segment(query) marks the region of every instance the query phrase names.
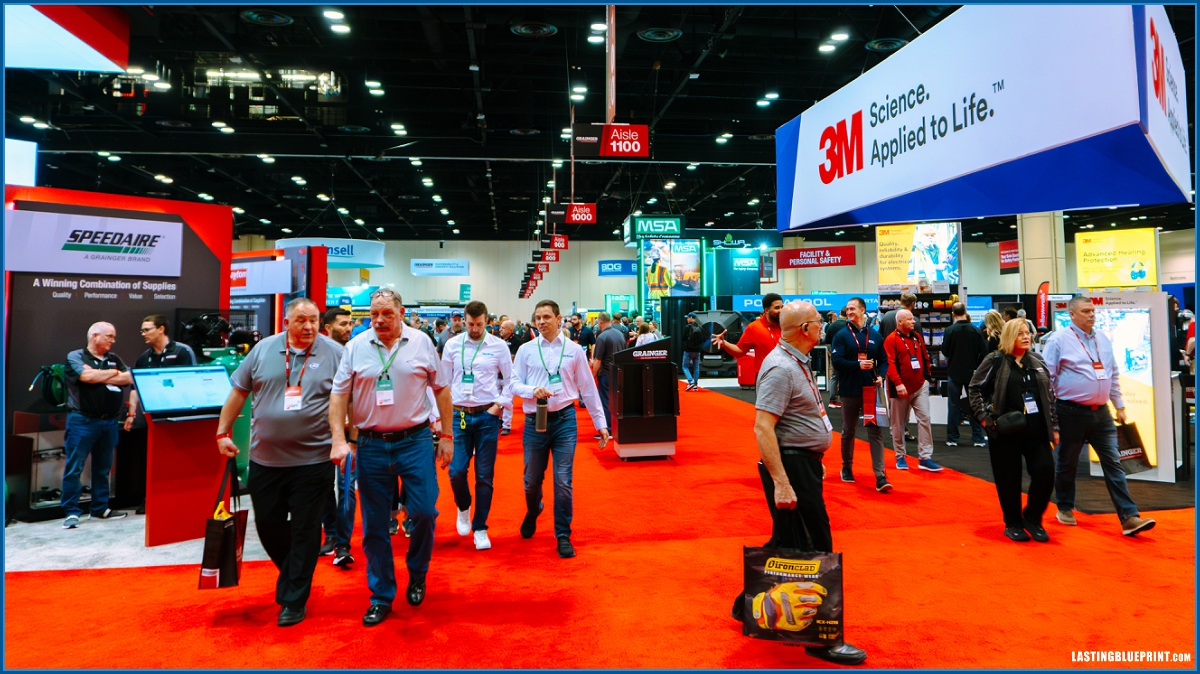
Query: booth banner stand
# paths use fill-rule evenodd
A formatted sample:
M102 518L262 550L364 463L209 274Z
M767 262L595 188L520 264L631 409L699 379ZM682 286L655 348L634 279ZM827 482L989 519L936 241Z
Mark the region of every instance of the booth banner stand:
M614 356L610 380L616 383L610 389L610 406L613 424L611 435L614 450L623 461L631 457L674 456L677 437L677 417L679 413L679 390L678 368L673 361L670 339L664 339L617 352Z

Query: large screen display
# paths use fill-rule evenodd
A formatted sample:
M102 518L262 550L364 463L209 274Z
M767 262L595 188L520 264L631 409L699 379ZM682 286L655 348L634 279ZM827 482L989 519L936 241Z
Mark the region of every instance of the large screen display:
M959 283L960 274L959 265L959 225L956 221L913 225L885 225L877 227L878 284L882 286L902 285L915 287L920 292L931 292L933 282Z
M641 239L640 244L640 283L644 304L643 313L658 319L660 300L665 297L688 296L699 296L701 289L701 248L699 240Z
M1096 288L1158 286L1157 269L1157 230L1152 228L1102 232L1081 232L1076 234L1077 282L1080 288Z
M228 373L223 366L203 366L201 367L142 369L131 370L144 409L150 414L170 412L195 412L220 410L232 388Z

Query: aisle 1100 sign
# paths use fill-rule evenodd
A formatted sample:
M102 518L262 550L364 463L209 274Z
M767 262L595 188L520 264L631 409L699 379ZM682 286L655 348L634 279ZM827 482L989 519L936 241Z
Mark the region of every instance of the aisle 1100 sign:
M575 155L585 157L649 157L649 140L648 125L620 124L589 124L573 126L573 138Z

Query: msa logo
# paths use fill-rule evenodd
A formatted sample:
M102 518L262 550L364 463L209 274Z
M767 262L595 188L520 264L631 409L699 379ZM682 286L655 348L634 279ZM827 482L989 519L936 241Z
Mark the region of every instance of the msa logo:
M733 268L736 270L758 270L759 266L758 260L754 258L749 258L735 257L733 260Z
M1167 85L1164 50L1153 18L1150 18L1150 33L1152 68L1152 76L1153 90L1155 97L1159 102L1164 113L1167 114L1167 106L1166 93Z
M825 151L825 163L819 165L819 176L823 184L828 185L834 180L863 169L862 110L852 115L848 129L846 120L841 120L834 126L827 127L821 135L819 149Z
M162 235L137 234L92 230L73 230L60 250L102 253L140 255L146 255L152 252Z
M667 219L637 218L635 221L635 232L639 235L673 235L678 236L680 233L680 224L678 219Z

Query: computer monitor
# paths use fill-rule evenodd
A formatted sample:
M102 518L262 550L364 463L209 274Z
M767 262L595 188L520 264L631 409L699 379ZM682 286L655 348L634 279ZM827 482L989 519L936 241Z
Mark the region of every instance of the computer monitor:
M143 408L157 420L175 417L189 417L219 413L232 388L228 373L223 366L197 366L197 367L133 369L132 374Z

